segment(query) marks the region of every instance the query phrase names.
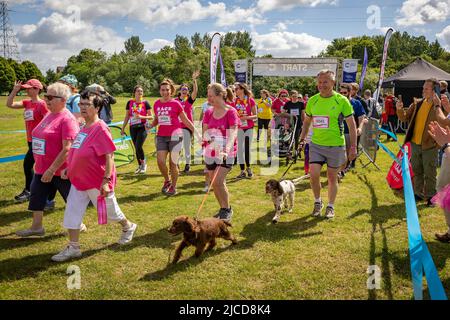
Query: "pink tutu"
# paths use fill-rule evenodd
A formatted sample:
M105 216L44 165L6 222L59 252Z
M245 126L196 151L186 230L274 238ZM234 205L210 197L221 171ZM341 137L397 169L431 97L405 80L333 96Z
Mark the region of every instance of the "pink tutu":
M450 184L449 184L445 187L432 198L432 203L433 203L439 206L446 211L450 212Z

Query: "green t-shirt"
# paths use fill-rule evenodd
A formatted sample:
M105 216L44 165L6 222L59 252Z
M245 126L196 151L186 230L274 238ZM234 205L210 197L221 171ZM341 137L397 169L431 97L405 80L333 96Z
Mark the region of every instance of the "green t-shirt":
M307 103L306 110L306 115L312 118L313 133L312 138L312 143L322 146L345 146L344 127L343 123L344 119L353 115L353 109L348 99L344 96L334 91L333 94L330 98L324 98L317 94L310 98Z

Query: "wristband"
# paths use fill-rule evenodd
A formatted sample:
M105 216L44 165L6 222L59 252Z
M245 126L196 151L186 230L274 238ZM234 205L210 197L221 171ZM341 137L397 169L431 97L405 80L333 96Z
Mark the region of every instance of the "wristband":
M105 180L109 182L111 181L111 177L103 177L103 180Z

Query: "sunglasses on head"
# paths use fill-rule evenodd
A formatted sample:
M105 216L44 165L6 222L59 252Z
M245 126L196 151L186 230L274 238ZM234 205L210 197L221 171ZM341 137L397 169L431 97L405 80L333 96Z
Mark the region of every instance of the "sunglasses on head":
M60 98L60 99L64 97L58 96L57 96L45 94L44 97L46 99L49 101L51 101L55 98Z

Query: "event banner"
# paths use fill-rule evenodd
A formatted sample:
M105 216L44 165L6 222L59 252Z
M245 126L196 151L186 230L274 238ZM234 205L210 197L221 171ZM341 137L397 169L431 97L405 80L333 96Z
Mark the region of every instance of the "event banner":
M227 85L226 76L223 61L222 56L219 50L219 58L221 69L221 83L226 89Z
M374 97L376 102L377 101L378 101L381 89L384 79L385 66L387 58L388 50L390 39L394 31L394 29L393 28L389 28L386 33L383 50L383 54L382 59L380 70L379 81L377 86L376 93Z
M362 91L364 87L364 82L367 70L368 62L368 56L367 47L365 47L364 50L364 59L363 66L361 74L360 83L360 91Z
M351 83L356 82L357 71L358 67L358 59L344 59L342 64L343 68L343 78L342 78L344 83Z
M337 73L338 61L336 58L304 58L300 59L286 58L257 58L253 60L253 76L269 76L292 77L316 77L320 70L329 69Z
M245 59L242 60L235 60L234 62L235 74L235 78L236 82L243 83L247 83L248 61Z
M215 33L212 38L211 43L210 67L210 83L216 83L217 81L217 76L216 78L218 60L220 53L220 44L221 38L219 33Z

